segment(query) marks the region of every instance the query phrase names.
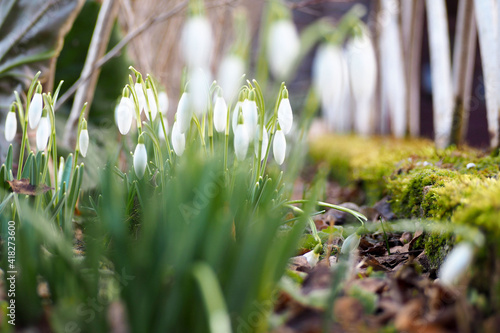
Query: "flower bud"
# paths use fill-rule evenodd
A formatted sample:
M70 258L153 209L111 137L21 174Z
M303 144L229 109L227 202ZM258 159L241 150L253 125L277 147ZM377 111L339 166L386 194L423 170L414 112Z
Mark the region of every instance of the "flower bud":
M8 112L5 123L5 133L4 131L6 142L11 142L15 137L17 130L17 120L14 106L12 106L10 111Z
M134 107L133 103L129 97L122 97L115 111L115 119L117 126L119 130L122 135L126 135L130 130L132 123L134 113L135 115Z
M48 140L50 136L51 130L51 126L50 121L48 115L45 115L40 119L38 128L36 134L36 140L37 150L40 151L44 151L47 146Z
M341 248L341 253L344 254L349 254L355 251L358 247L360 243L360 235L356 232L347 237L344 241Z
M211 25L206 17L198 15L188 18L184 25L181 36L180 44L182 53L186 64L190 67L208 67L212 53L213 45L213 41Z
M282 130L278 129L275 134L273 145L273 153L275 160L276 161L278 165L282 165L284 161L286 153L286 141L285 136Z
M134 152L133 161L134 169L135 173L139 179L142 179L144 175L146 169L147 163L147 151L143 141L142 136L142 134L139 138L139 141Z
M249 140L247 130L245 125L241 123L238 123L234 132L234 148L237 159L240 161L245 159L247 153L249 142Z
M293 114L289 99L288 100L288 95L285 88L286 95L285 96L281 101L278 108L278 121L280 126L284 133L284 134L288 134L290 131L292 127L293 123Z
M159 111L165 116L166 116L168 111L169 105L169 101L167 93L165 91L161 91L158 95L159 109L160 107Z
M86 157L87 152L89 144L89 136L87 128L87 123L85 119L83 119L82 124L82 129L80 133L79 140L79 150L83 157Z
M217 96L216 99L214 107L214 126L217 132L221 133L225 131L227 123L228 108L225 99L221 96Z
M447 285L454 285L458 283L461 277L465 274L471 263L473 258L473 246L466 242L456 245L446 258L439 270L438 275L440 283Z
M147 114L148 112L146 100L143 88L141 83L137 82L136 82L134 86L135 91L137 96L139 107L139 113L144 112Z
M267 42L267 54L271 72L276 77L280 79L284 78L288 74L299 54L300 50L300 40L295 26L291 20L279 20L271 24Z
M238 91L240 87L240 82L244 74L245 66L244 62L239 56L233 55L229 55L224 57L220 64L217 77L217 81L223 90L223 96L230 104L236 98Z
M151 112L146 112L146 117L149 121L149 113L151 113L152 120L150 121L154 121L156 118L158 111L158 110L155 97L152 88L148 88L146 92L149 105L149 111Z
M42 116L43 106L43 100L41 92L41 86L42 85L38 84L36 92L33 96L28 112L28 116L29 124L30 128L33 129L37 127L39 123Z
M171 135L173 149L177 156L182 156L183 153L185 149L185 134L180 132L180 124L176 121L173 126L172 129L172 137Z
M190 126L192 115L192 109L189 102L189 93L185 92L184 92L181 97L178 104L177 111L177 120L179 124L179 132L183 134L186 133Z

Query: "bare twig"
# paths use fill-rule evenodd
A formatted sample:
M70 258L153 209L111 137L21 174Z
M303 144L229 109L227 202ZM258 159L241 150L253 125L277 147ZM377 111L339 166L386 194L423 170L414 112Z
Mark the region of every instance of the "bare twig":
M97 61L104 53L108 44L112 28L118 8L118 1L114 0L107 0L103 2L100 10L85 62L82 72L82 75L90 76L90 79L78 87L69 117L66 123L63 142L69 143L75 138L74 131L77 125L81 109L86 101L92 101L99 74L99 70L94 70L94 65Z
M187 7L188 1L187 0L180 3L170 10L154 17L151 17L125 36L122 40L109 51L100 59L94 64L93 71L98 69L104 65L107 62L119 54L122 49L133 39L145 31L152 26L166 20L179 13ZM89 79L92 73L81 76L61 97L55 108L57 110L71 97L82 83ZM223 1L217 1L206 7L209 8L228 5L237 1L238 0L225 0Z

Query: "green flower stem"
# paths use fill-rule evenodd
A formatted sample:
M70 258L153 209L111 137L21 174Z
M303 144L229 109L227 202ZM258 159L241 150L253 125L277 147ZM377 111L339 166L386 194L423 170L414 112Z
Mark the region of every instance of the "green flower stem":
M193 119L198 130L199 135L201 140L201 144L204 149L206 150L206 147L203 132L202 126L200 125L199 121L196 116L193 116L192 119ZM203 117L203 121L204 123L204 119Z
M307 216L308 223L311 229L312 234L316 241L321 244L321 240L318 234L318 232L315 224L313 220L310 216ZM291 204L286 203L285 206L291 209L292 209L293 212L302 215L306 214L305 213L303 210Z
M363 226L367 219L363 214L362 214L353 210L340 206L320 201L315 202L318 206L331 208L344 212L351 214L357 218L361 223ZM287 205L300 204L304 204L310 202L307 200L302 199L304 200L297 200L287 201L286 203Z
M147 79L149 81L154 94L156 105L158 106L158 110L160 115L160 124L162 128L164 135L166 143L169 162L170 165L172 165L172 155L171 148L164 121L162 112L161 111L159 107L158 94L156 86L154 83L153 79L148 74Z

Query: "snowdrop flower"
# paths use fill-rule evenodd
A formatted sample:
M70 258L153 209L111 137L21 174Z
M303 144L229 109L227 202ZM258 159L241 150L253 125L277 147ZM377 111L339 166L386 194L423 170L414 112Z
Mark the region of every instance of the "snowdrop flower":
M319 253L315 253L315 251L313 250L304 254L303 257L305 257L310 266L313 267L316 265L319 260Z
M476 166L476 164L471 162L472 163L468 163L466 166L467 169L475 168Z
M185 92L181 95L181 97L178 104L177 111L177 120L179 124L179 132L183 134L186 133L190 126L191 120L193 113L192 109L189 102L189 93Z
M439 270L438 274L439 280L442 284L451 286L459 282L460 279L467 270L471 263L473 258L473 248L471 244L464 242L456 245L446 258Z
M237 122L236 128L234 130L234 148L237 159L241 161L241 160L245 159L247 152L249 144L249 137L247 132L247 128L244 124L243 117L243 112L240 107L241 112L239 112Z
M319 244L315 246L315 247L313 250L306 253L301 256L305 257L310 266L313 267L318 263L319 259L319 254L321 250L321 245Z
M146 100L143 88L141 83L140 82L136 82L134 86L135 91L137 96L139 107L139 113L143 112L143 111L147 114L148 112ZM139 77L138 81L142 81L143 80Z
M358 247L360 243L360 235L359 235L355 232L347 237L344 241L341 248L341 253L344 254L349 254L355 251Z
M273 153L275 160L278 164L278 165L282 165L284 161L286 152L286 141L284 133L281 129L278 129L275 134L273 145Z
M36 92L33 96L31 102L28 112L28 116L29 124L30 128L33 129L37 127L39 123L42 116L43 106L43 100L41 92L42 90L40 83L39 83L37 87Z
M62 180L62 178L64 171L65 162L64 157L61 156L60 158L58 170L57 177L58 184L61 184Z
M165 134L163 128L162 123L160 122L158 130L158 136L160 140L165 140ZM166 117L164 116L162 116L163 120L163 123L165 127L165 131L167 134L168 136L169 130L168 125L168 121Z
M293 65L299 54L300 48L300 40L295 26L291 20L280 20L272 23L269 32L267 43L267 54L271 72L276 78L284 78L292 68Z
M183 153L185 149L185 134L180 132L180 125L178 121L176 121L173 126L172 129L172 138L171 136L173 148L177 156L181 156Z
M231 102L237 97L238 91L240 87L240 82L244 73L245 65L241 57L234 55L227 55L221 62L218 72L217 79L218 84L220 85L223 91L223 96L227 102Z
M210 86L210 74L208 69L201 68L197 68L190 72L190 80L189 78L190 86L190 104L192 107L196 116L200 118L205 115L208 107L209 94Z
M36 143L38 151L42 151L46 148L51 131L51 126L50 121L48 115L45 114L40 120L36 135Z
M81 130L78 142L79 142L79 150L83 157L86 157L87 152L89 143L89 136L87 128L87 123L85 119L83 119L82 124L82 130Z
M247 99L243 102L242 107L243 117L244 121L250 141L254 139L257 131L258 115L257 106L255 100ZM250 95L254 92L252 91Z
M217 96L215 101L214 110L214 126L217 132L221 133L225 131L226 129L227 122L228 108L225 99L221 96Z
M278 108L278 121L280 126L284 133L284 134L288 134L290 131L292 127L293 123L293 114L288 96L288 92L285 87L284 92L284 96L281 101Z
M356 130L361 134L368 135L370 131L371 110L371 101L375 93L377 73L377 67L375 53L371 40L364 32L361 36L349 40L346 47L348 59L349 76L351 85L351 90L356 103L355 126Z
M348 74L347 65L340 47L332 44L324 44L319 47L314 58L312 71L313 73L313 84L319 95L323 111L330 126L330 123L339 121L339 117L345 118L341 109L344 96L347 94L346 87L348 83ZM343 127L347 130L348 125L336 126L336 128Z
M147 88L146 92L147 96L147 101L149 104L149 112L145 112L146 116L147 119L150 120L149 117L149 113L151 113L152 120L153 122L156 118L158 111L158 110L155 97L152 88Z
M207 18L203 16L194 16L189 18L184 25L181 35L180 43L182 54L186 64L190 67L208 67L212 52L213 46L213 41L211 25Z
M147 163L147 153L146 149L142 135L140 137L139 135L138 143L134 152L133 159L134 170L138 178L141 179L143 178L146 169Z
M4 131L6 142L11 142L15 137L17 130L17 119L14 106L12 106L10 111L8 112L5 123L5 131Z
M133 116L135 112L134 107L132 100L128 97L122 96L120 102L115 110L115 121L119 130L122 135L126 135L130 130L132 124Z
M159 110L164 116L167 115L168 110L169 106L169 101L167 93L164 91L162 91L158 94Z
M261 161L264 160L267 150L269 143L269 139L268 134L264 125L263 130L263 136L261 154ZM255 145L255 154L257 158L258 156L258 145L259 147L258 135L256 136Z

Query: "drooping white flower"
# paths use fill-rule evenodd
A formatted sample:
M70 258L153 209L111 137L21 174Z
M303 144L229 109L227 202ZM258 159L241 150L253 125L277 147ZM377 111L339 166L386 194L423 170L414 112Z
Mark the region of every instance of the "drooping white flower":
M130 130L132 123L134 113L135 115L134 107L133 103L129 97L122 97L118 105L115 110L115 121L119 130L122 135L126 135Z
M38 128L36 134L36 143L38 151L42 151L46 148L51 131L51 126L50 121L48 116L45 116L40 119Z
M185 149L185 134L180 132L180 125L177 120L173 125L172 130L172 135L171 140L172 138L172 144L174 151L175 152L177 156L181 156L183 153Z
M280 20L274 22L271 24L267 41L267 55L271 71L274 76L280 79L285 78L291 69L300 52L300 40L295 26L291 20Z
M161 121L158 128L158 136L160 140L165 140L165 135ZM163 116L163 123L165 127L165 131L167 134L167 136L169 132L168 121L166 116Z
M213 39L211 25L208 19L203 16L194 16L189 18L185 23L182 31L180 44L181 46L182 55L186 64L190 67L208 67L212 53L213 45Z
M467 270L471 263L473 258L473 253L474 251L472 245L464 242L457 245L452 250L448 255L440 268L438 274L439 280L442 284L449 285L453 285L459 282L460 279Z
M217 132L221 133L225 131L227 123L228 108L225 99L221 96L217 96L215 101L214 110L214 126Z
M208 106L210 91L209 93L211 76L209 70L204 68L196 68L190 71L189 78L190 93L189 95L190 99L190 103L196 116L200 118L206 113Z
M17 119L15 111L12 110L8 112L5 123L5 138L7 142L11 142L15 137L17 130Z
M372 117L372 111L371 102L375 93L377 73L377 67L375 53L371 40L364 32L363 34L348 41L346 49L348 60L349 75L351 87L351 91L355 101L356 109L354 125L358 133L365 135L370 134Z
M239 161L244 160L247 154L248 147L249 143L249 139L246 126L244 124L240 123L239 125L238 123L234 132L234 147L236 156Z
M86 157L87 152L89 144L89 136L88 131L85 127L80 133L79 142L80 153L81 153L83 157Z
M146 112L146 117L149 121L149 113L151 113L152 120L153 122L156 118L158 111L158 110L155 97L152 88L148 88L146 91L147 95L147 99L149 104L150 112Z
M38 125L42 116L43 105L43 101L42 94L38 92L34 94L28 111L28 115L29 125L31 129L35 129Z
M288 134L290 131L292 127L293 123L293 114L289 99L288 98L283 98L280 103L278 109L278 121L280 126L284 133L284 134Z
M147 151L145 146L143 142L141 142L141 136L134 152L133 159L134 171L138 178L141 179L144 175L146 169L147 163Z
M244 123L247 129L247 133L250 141L253 140L256 135L257 129L258 117L258 113L257 106L255 100L246 99L243 103L242 108Z
M286 153L286 141L284 133L281 129L278 129L275 134L273 145L273 153L275 160L278 164L278 165L282 165L284 161Z
M166 116L168 111L169 105L169 101L167 93L164 91L162 91L158 94L159 110L164 116Z
M61 184L62 180L62 177L64 172L65 162L64 157L61 156L60 158L58 170L57 177L58 184Z
M359 235L355 232L354 232L345 239L342 245L341 249L341 253L344 254L349 254L355 251L358 247L360 243L360 235Z
M268 134L264 125L263 132L263 136L261 154L261 161L264 160L267 150L269 143L269 139ZM255 145L255 154L257 158L258 156L258 145L259 147L258 135L256 136Z
M139 113L144 112L147 114L148 109L147 108L146 98L144 92L143 88L141 83L135 83L135 85L134 86L138 101L139 107Z
M319 253L315 253L315 251L313 250L303 254L303 257L305 257L310 266L313 267L318 263L319 259Z
M313 73L313 84L319 95L324 116L330 129L334 128L338 131L342 132L346 132L350 130L350 124L349 109L344 105L348 97L349 81L347 63L340 47L332 44L323 44L318 49L314 58L312 71Z
M193 113L190 103L189 97L190 93L184 92L181 96L181 97L178 104L177 111L177 120L179 124L179 132L184 134L185 133L186 133L190 126L191 120Z
M223 95L226 101L230 103L237 97L238 91L240 87L240 82L244 73L245 65L241 57L234 55L228 55L223 58L220 64L217 77L217 81L223 90Z

